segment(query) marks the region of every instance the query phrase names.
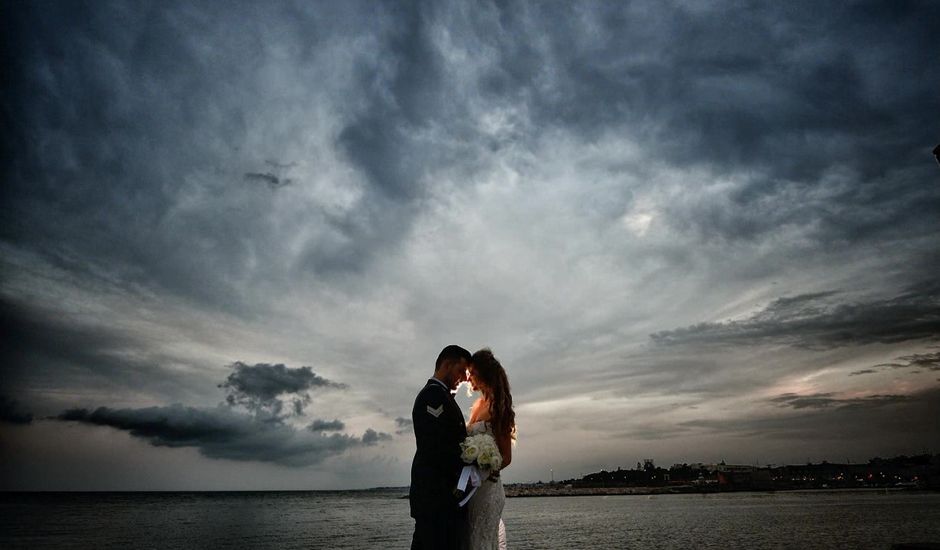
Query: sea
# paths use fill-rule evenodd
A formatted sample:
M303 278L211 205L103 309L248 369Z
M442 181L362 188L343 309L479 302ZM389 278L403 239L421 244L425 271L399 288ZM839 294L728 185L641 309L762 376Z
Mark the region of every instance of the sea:
M510 549L576 549L589 548L644 549L791 549L888 549L900 543L940 543L940 493L883 491L831 492L718 493L693 495L643 495L507 498L503 517ZM368 491L300 492L0 493L0 548L155 549L251 548L266 549L409 549L414 525L401 489Z

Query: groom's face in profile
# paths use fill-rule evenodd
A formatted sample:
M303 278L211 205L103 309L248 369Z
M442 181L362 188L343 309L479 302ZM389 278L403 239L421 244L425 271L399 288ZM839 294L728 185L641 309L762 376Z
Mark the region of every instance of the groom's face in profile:
M456 390L459 384L467 380L467 373L470 366L469 362L463 359L451 362L447 366L444 374L445 378L440 381L445 382L451 390Z

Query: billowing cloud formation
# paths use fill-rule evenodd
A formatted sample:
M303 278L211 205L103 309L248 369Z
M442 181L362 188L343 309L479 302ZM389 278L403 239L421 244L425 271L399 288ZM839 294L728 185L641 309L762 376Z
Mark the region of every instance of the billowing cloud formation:
M134 409L116 409L101 407L90 411L86 409L73 409L62 412L56 419L110 427L125 431L156 446L175 447L195 447L205 456L218 459L271 462L291 466L304 466L321 462L326 458L358 445L373 444L372 437L368 441L343 434L325 435L298 430L283 423L266 421L250 415L236 412L226 407L200 408L172 405Z
M362 437L362 443L365 445L375 445L383 441L388 441L392 439L392 436L390 434L383 432L377 432L369 427L366 431Z
M412 432L413 422L410 418L398 417L395 419L396 429L396 435L403 435Z
M715 322L703 323L679 329L658 332L651 335L652 341L664 345L687 344L724 346L782 343L800 347L819 349L874 343L894 343L921 339L940 340L940 286L930 285L910 290L893 298L852 303L835 302L836 292L817 293L777 299L755 315L739 321Z
M327 435L322 432L345 430L345 424L337 419L330 421L316 420L301 431L285 422L278 397L285 394L301 394L304 405L311 401L305 390L317 387L346 388L344 384L329 381L313 373L310 367L291 368L284 365L260 363L253 365L235 361L234 370L220 387L228 390L227 405L214 408L185 407L179 404L135 409L101 407L91 410L80 408L66 410L53 418L62 421L72 421L115 428L150 442L154 446L179 447L196 447L206 457L271 462L293 466L315 464L330 456L356 446L370 446L392 438L389 434L367 429L361 438L337 433ZM243 405L251 414L237 412L236 405ZM296 414L303 414L302 407L295 398Z
M226 402L230 405L240 405L257 414L264 413L276 417L282 415L283 403L278 397L287 394L294 394L290 401L293 414L300 415L304 413L304 407L310 403L311 398L307 390L315 388L346 388L346 385L333 382L315 374L309 366L291 368L281 364L258 363L252 366L239 361L232 364L233 371L219 387L227 391Z

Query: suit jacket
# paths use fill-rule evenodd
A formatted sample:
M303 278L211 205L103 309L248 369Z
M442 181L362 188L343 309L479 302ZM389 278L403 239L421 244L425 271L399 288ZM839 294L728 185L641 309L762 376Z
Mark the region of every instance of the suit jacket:
M458 498L454 493L460 472L464 464L460 457L461 453L460 444L467 436L464 417L449 390L436 380L430 379L416 397L412 413L413 426L416 439L416 450L411 471L411 482L409 494L411 517L459 513Z

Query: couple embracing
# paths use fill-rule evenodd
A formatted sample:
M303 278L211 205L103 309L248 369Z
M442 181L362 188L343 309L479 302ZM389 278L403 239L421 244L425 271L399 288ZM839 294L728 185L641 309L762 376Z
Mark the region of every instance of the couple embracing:
M505 497L499 472L511 462L512 444L515 438L515 418L508 380L502 365L487 348L473 354L458 345L444 347L436 361L434 374L417 396L412 413L417 448L411 470L410 509L416 524L411 550L486 550L506 548L505 531L501 518ZM473 405L468 425L452 394L462 382L467 382L481 395Z

